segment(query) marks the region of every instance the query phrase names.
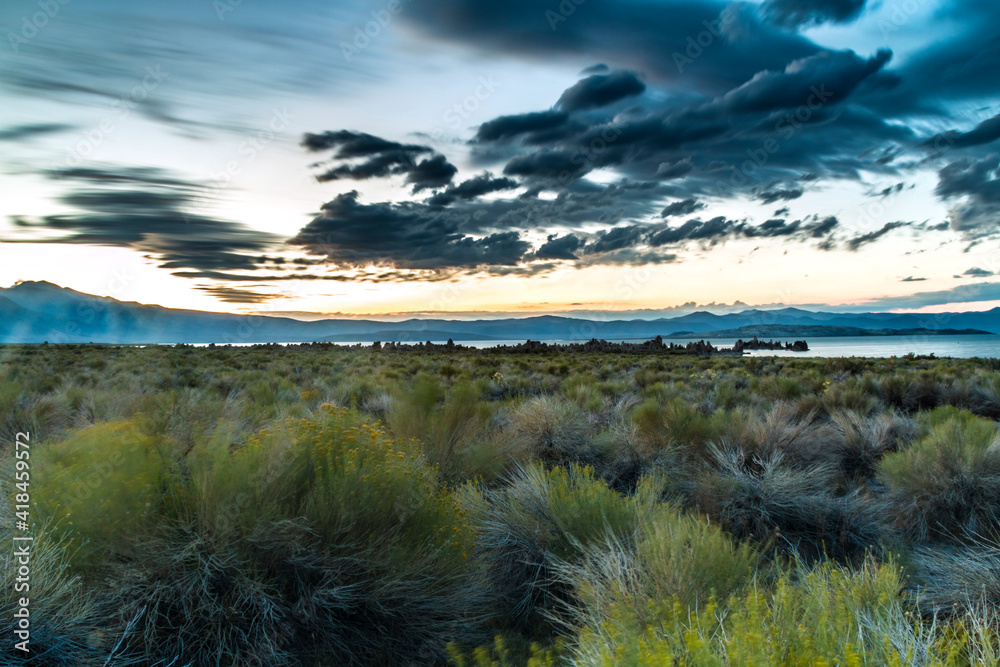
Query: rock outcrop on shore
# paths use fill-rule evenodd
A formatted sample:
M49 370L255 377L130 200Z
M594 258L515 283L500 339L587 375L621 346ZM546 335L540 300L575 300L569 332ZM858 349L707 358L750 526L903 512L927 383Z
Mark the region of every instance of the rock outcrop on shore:
M804 340L800 340L790 343L770 340L765 342L754 336L751 340L745 341L739 338L734 345L733 350L740 352L744 350L778 350L801 351L808 351L808 343Z

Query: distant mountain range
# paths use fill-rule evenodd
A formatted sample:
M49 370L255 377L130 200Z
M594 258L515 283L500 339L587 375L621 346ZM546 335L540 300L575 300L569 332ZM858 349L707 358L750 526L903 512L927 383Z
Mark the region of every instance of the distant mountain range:
M963 333L963 328L1000 333L1000 307L985 312L922 314L814 312L795 308L772 310L753 309L720 315L701 311L677 317L651 320L602 320L552 316L482 320L415 319L395 322L353 319L329 319L310 321L259 315L239 315L167 308L90 295L43 282L23 282L0 291L0 342L101 343L141 344L206 343L226 344L247 343L330 341L340 342L411 341L537 340L612 339L652 338L656 336L737 338L766 337L815 337L825 335L888 335L901 332Z

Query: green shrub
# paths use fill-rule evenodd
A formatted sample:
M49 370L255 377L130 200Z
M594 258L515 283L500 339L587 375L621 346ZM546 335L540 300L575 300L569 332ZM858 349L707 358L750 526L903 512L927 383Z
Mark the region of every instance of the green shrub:
M577 564L563 564L560 569L561 576L573 585L579 602L570 618L576 623L587 622L596 626L617 606L629 607L629 613L646 625L657 617L656 604L674 601L687 609L697 609L716 597L724 599L741 590L752 581L760 561L758 555L748 546L735 544L718 526L701 517L687 515L668 505L652 507L644 517L634 544L610 536L585 548L586 556Z
M898 567L869 563L857 572L846 572L826 564L807 572L789 572L768 589L755 588L722 604L711 600L699 610L689 610L679 603L649 601L659 618L645 625L622 604L612 610L604 622L583 629L573 664L610 666L709 665L911 665L916 658L933 665L956 664L946 660L959 641L939 646L914 632L905 606L900 598L901 581Z
M1000 528L1000 444L997 440L997 429L993 422L977 418L970 413L947 409L928 414L925 420L930 429L928 434L903 451L887 455L879 464L878 477L887 486L889 505L894 520L914 541L924 541L932 537L947 540L962 539Z
M481 602L468 568L475 538L465 510L439 484L436 472L425 464L418 445L392 440L351 411L326 407L310 419L288 421L257 435L232 455L224 431L199 444L182 463L169 464L169 457L131 423L92 427L50 448L43 462L47 484L38 496L50 503L49 513L65 518L60 527L92 553L120 553L120 562L104 563L118 583L109 593L111 606L118 611L118 629L135 628L126 647L131 653L194 664L285 664L333 656L342 664L442 659L447 642L480 638L475 620ZM72 494L72 476L93 467L100 456L109 466L80 497Z
M83 565L95 565L110 557L119 557L127 553L131 538L155 529L168 501L162 492L171 474L172 459L170 450L159 440L142 432L134 421L123 421L95 425L79 430L63 441L43 445L34 450L33 473L37 509L42 518L53 523L53 530L72 546L75 561Z
M469 496L480 536L477 551L487 583L488 596L493 601L497 623L533 637L545 637L553 630L550 615L563 611L572 594L571 587L556 576L556 568L562 563L580 558L587 545L612 536L623 540L635 533L640 519L639 500L622 497L595 478L591 469L578 467L545 469L538 463L518 470L505 486Z
M588 440L589 426L583 412L574 404L553 396L543 396L528 399L516 407L509 416L510 422L505 430L505 435L522 453L517 457L522 460L535 459L552 464L575 462L592 463L596 452Z
M422 445L426 457L431 464L437 466L448 483L457 484L476 477L495 478L507 465L513 447L504 447L503 442L487 443L485 428L494 411L493 406L479 401L480 392L470 384L458 383L445 393L432 379L424 378L417 380L413 387L395 398L386 411L386 423L397 437L418 439Z
M674 443L684 446L694 458L700 458L707 444L720 436L727 422L727 414L722 412L707 414L687 404L681 398L674 398L661 405L654 399L648 399L634 410L633 419L643 436L661 446Z
M893 413L881 414L867 417L862 413L850 411L838 411L832 415L832 421L837 437L830 448L836 456L836 464L847 477L859 477L867 479L874 476L879 461L887 454L909 445L917 436L917 423L910 419Z

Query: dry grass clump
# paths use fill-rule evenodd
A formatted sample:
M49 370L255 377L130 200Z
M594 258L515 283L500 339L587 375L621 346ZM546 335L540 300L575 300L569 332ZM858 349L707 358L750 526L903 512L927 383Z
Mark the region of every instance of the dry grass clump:
M503 437L510 439L523 454L519 458L526 460L534 459L553 464L566 464L570 462L591 462L597 454L589 440L590 426L583 411L575 404L555 396L540 396L527 399L513 409L509 416L509 422Z
M486 590L500 626L533 637L544 637L554 630L550 616L564 609L572 598L572 588L556 576L559 565L581 559L587 546L610 535L620 539L629 539L637 529L641 514L636 500L628 499L611 490L588 469L576 466L547 469L538 463L517 470L504 486L469 496L478 532L477 557L482 566Z
M829 557L842 561L856 559L881 544L884 533L877 505L859 489L839 496L835 485L836 473L830 466L816 465L805 469L787 465L782 454L776 451L765 457L751 456L734 447L713 447L714 467L701 475L701 485L694 500L696 506L720 523L737 539L757 541L767 549L796 554L808 560Z
M19 562L13 551L23 543L14 542L14 516L5 499L0 536L5 546L0 555L0 583L3 587L0 628L5 638L0 654L0 663L33 667L76 667L82 665L97 664L103 653L99 647L107 631L106 618L109 609L100 602L94 592L70 567L73 546L58 538L56 534L44 528L32 531L33 540L30 544L30 560L29 589L14 589L25 581L18 582ZM19 600L22 596L29 599L30 653L26 654L16 649L18 621L13 615L20 609Z
M854 411L842 410L832 414L832 425L838 436L832 448L836 452L837 464L846 477L859 477L865 479L873 477L879 462L885 455L903 448L917 438L918 426L914 420L891 411L867 417Z
M911 555L914 573L911 585L915 590L922 610L925 614L942 616L961 615L971 612L996 615L1000 610L1000 551L995 540L979 540L970 545L946 545L924 546L915 549Z

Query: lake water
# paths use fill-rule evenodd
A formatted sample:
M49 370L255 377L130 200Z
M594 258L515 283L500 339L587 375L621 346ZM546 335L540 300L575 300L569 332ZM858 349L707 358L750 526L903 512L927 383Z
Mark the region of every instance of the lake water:
M748 351L747 356L830 357L879 357L902 356L909 354L963 358L974 357L1000 357L1000 335L947 336L880 336L858 337L831 337L807 339L810 349L805 352L770 350ZM500 344L516 344L524 341L469 341L461 344L476 347L488 347ZM715 347L732 347L737 339L709 339ZM705 339L694 337L689 339L664 339L665 343L683 344ZM630 342L640 342L647 339L630 340ZM544 341L566 343L572 341Z
M859 337L831 337L807 339L810 349L805 352L795 352L780 350L761 350L748 352L748 356L826 357L879 357L902 356L909 354L962 358L975 357L985 357L1000 358L1000 334L952 336L881 336ZM484 348L503 344L514 345L525 342L522 340L493 340L489 341L458 341L462 346ZM732 347L737 339L709 339L715 347ZM695 337L688 339L664 339L679 345L704 339ZM649 339L609 339L613 342L641 342ZM542 342L562 344L581 341L557 340L546 340ZM336 343L340 345L350 346L358 343ZM361 344L371 345L371 341Z

